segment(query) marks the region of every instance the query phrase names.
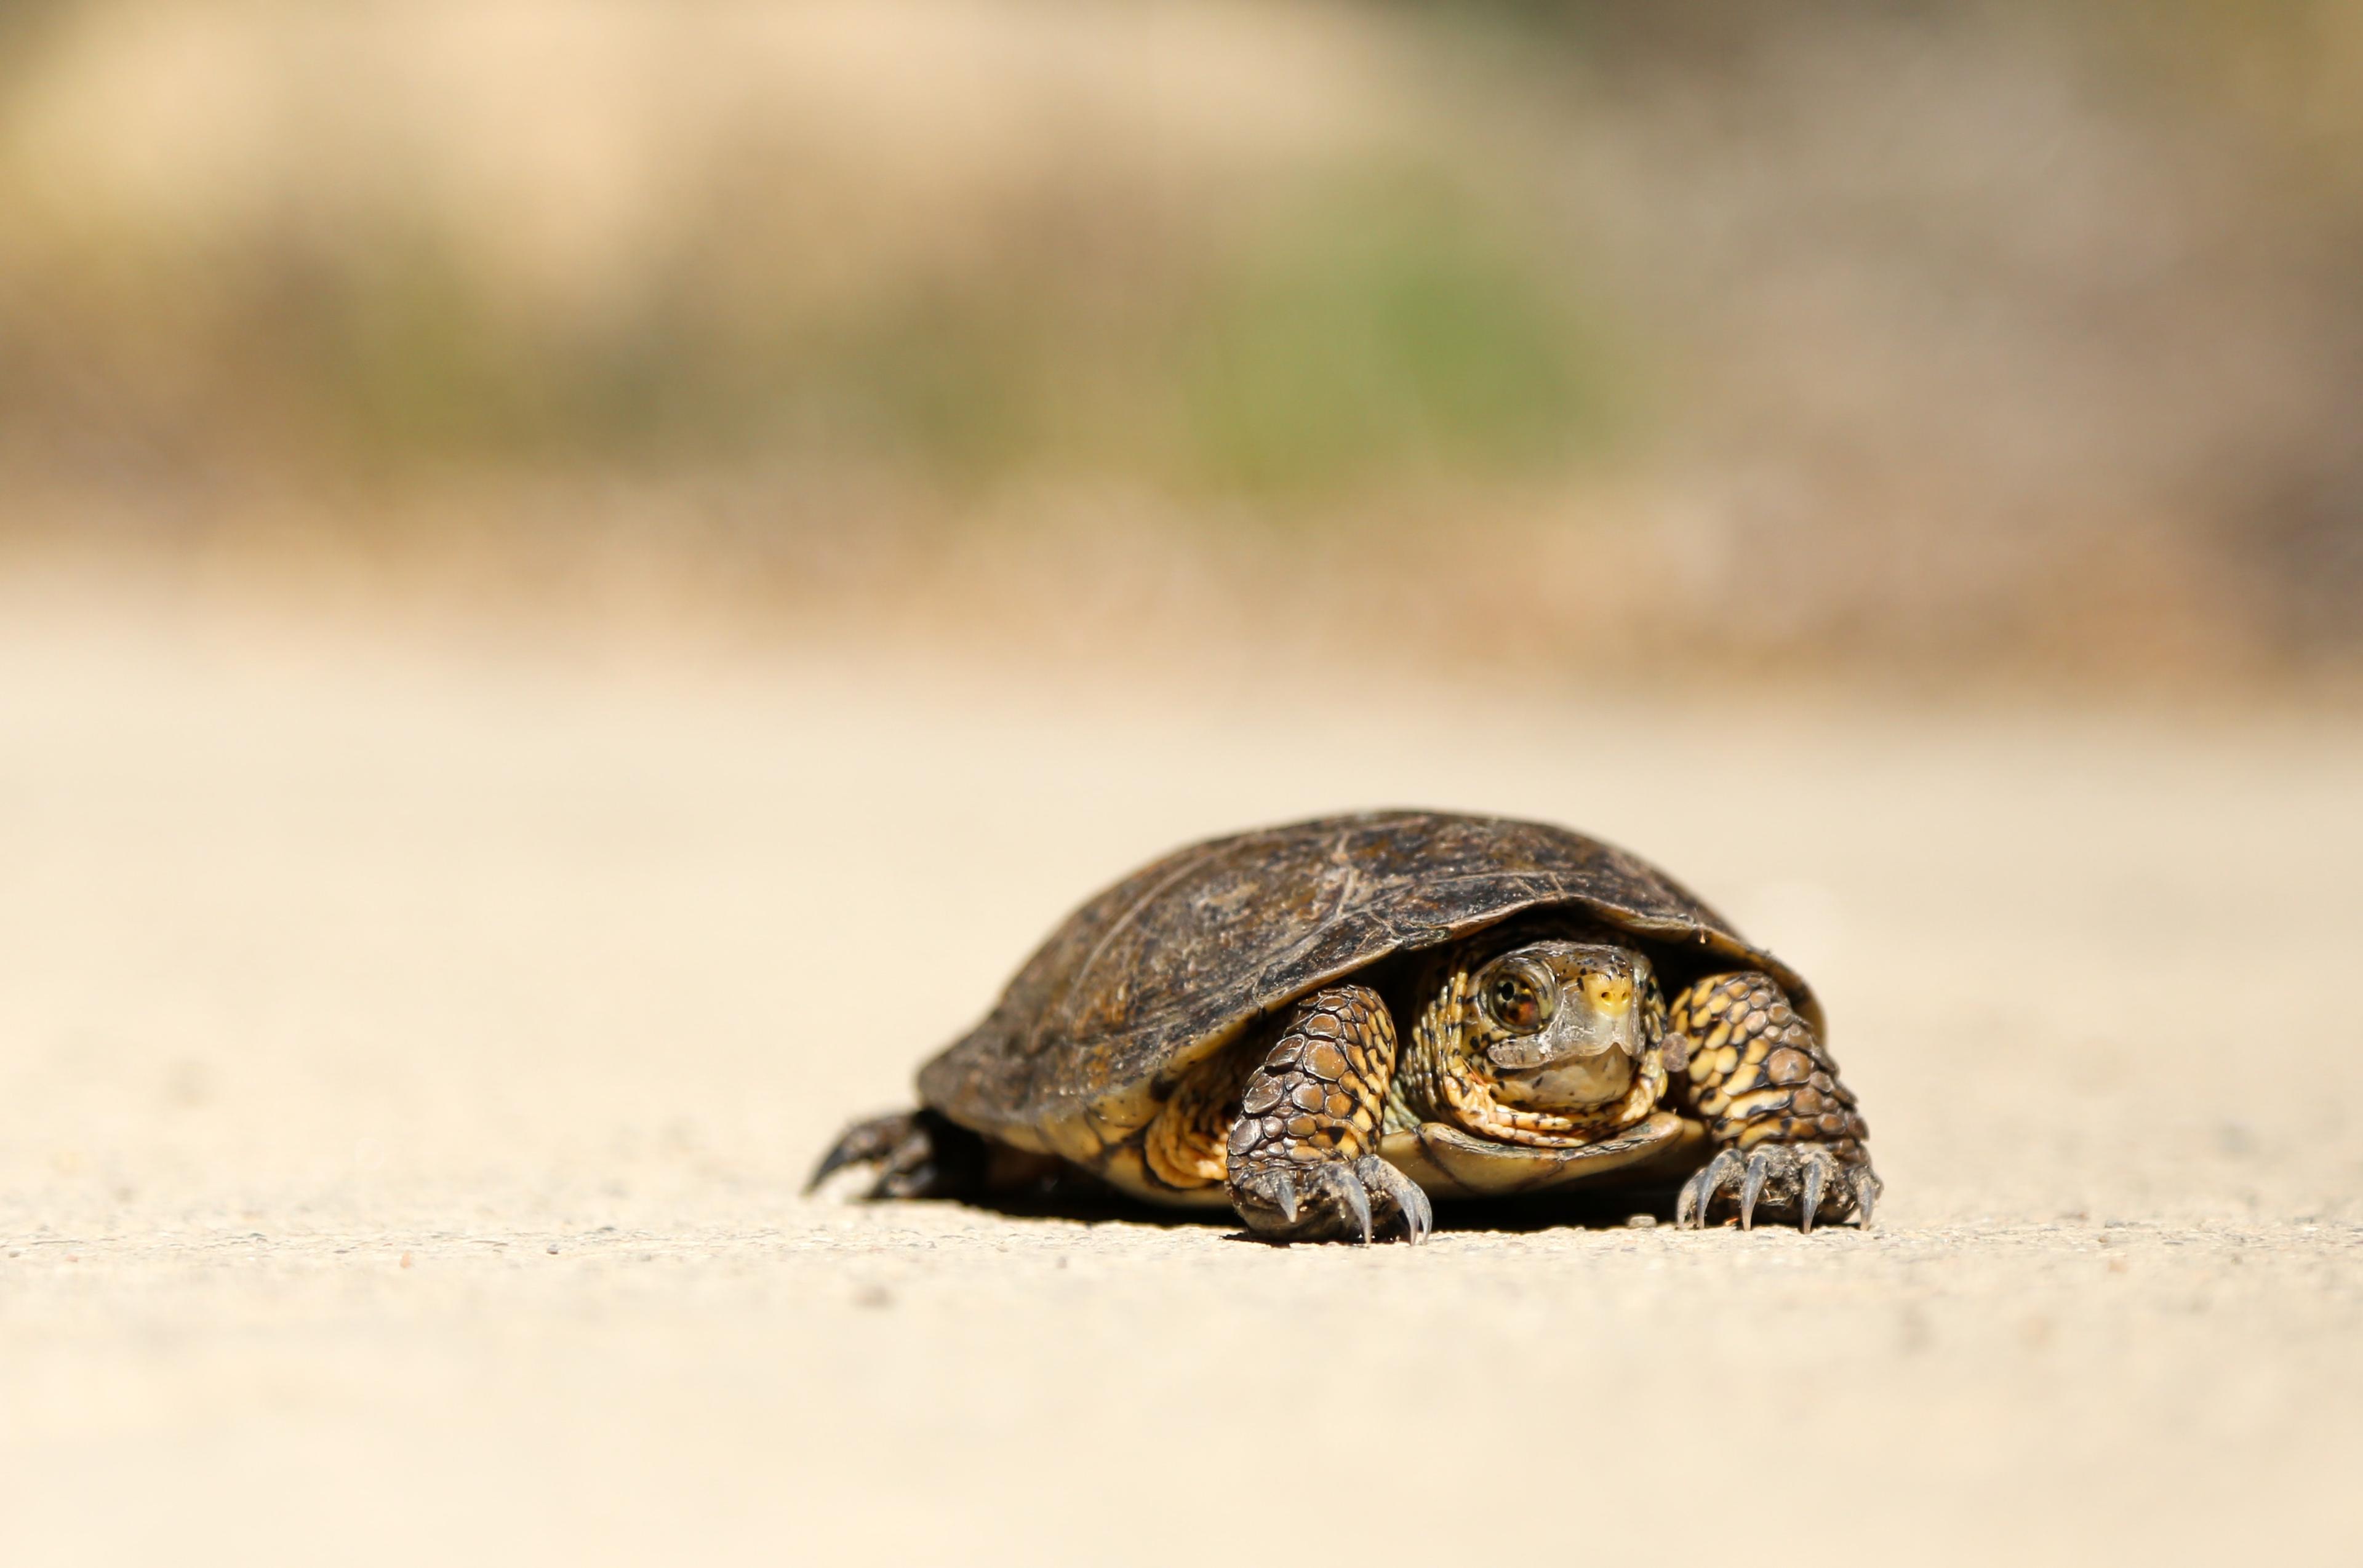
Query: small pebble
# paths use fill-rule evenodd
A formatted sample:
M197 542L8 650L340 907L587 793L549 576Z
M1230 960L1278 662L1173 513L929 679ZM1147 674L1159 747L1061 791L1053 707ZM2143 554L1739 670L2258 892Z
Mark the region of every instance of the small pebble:
M1643 1213L1630 1216L1626 1222L1627 1228L1640 1229L1654 1229L1658 1223L1657 1218L1651 1214Z
M559 1252L559 1246L555 1243L551 1243L546 1247L546 1252L549 1255L556 1256Z
M410 1251L406 1251L401 1254L398 1266L406 1270L413 1267L413 1255Z

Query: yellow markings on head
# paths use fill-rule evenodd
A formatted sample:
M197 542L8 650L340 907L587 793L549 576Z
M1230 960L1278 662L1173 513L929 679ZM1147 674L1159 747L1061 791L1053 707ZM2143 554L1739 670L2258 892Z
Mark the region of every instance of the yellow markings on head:
M1586 998L1596 1010L1612 1015L1628 1009L1633 1002L1634 987L1630 976L1595 969L1586 971L1581 977L1581 986Z

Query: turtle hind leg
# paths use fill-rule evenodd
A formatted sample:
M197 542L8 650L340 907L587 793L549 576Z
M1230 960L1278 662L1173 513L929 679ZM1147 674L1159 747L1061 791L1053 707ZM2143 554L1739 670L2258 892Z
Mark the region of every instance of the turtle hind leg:
M988 1154L982 1138L933 1111L923 1107L860 1120L847 1129L819 1162L804 1189L809 1194L835 1172L854 1165L874 1165L878 1173L866 1195L871 1199L970 1198L982 1192Z
M1340 1240L1366 1242L1396 1227L1414 1244L1433 1228L1432 1209L1422 1190L1374 1152L1395 1060L1395 1029L1383 1000L1369 987L1341 984L1316 993L1295 1005L1279 1038L1247 1081L1226 1145L1228 1195L1252 1233L1277 1241Z

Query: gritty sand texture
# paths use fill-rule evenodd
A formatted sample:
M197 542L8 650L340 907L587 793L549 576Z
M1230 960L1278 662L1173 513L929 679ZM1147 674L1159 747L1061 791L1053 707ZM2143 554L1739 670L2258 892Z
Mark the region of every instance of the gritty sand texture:
M1778 712L1751 697L1673 710L1334 684L1193 695L812 660L617 660L432 639L239 631L21 603L0 617L0 1562L1197 1562L1281 1554L1371 1560L1997 1562L2351 1562L2363 1506L2362 737L2330 721ZM965 1025L1067 906L1152 852L1241 824L1388 802L1563 818L1657 857L1818 980L1890 1193L1876 1232L1682 1234L1662 1228L1447 1229L1423 1249L1264 1248L1217 1224L1098 1223L800 1196L804 1171L844 1118L901 1100L916 1061Z

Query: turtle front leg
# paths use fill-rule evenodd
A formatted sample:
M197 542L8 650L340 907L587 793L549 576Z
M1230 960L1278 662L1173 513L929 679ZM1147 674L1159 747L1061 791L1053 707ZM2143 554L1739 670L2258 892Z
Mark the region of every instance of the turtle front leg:
M1864 1146L1868 1129L1852 1092L1838 1081L1836 1064L1769 975L1747 972L1707 976L1676 996L1668 1019L1665 1053L1672 1094L1703 1119L1718 1150L1710 1162L1686 1183L1678 1200L1677 1225L1703 1226L1719 1200L1729 1197L1745 1229L1761 1210L1792 1217L1808 1232L1815 1220L1854 1217L1867 1228L1882 1187Z
M1383 1000L1368 986L1341 985L1321 990L1295 1005L1281 1035L1247 1083L1226 1147L1227 1187L1233 1205L1253 1233L1274 1241L1345 1240L1368 1243L1375 1231L1401 1224L1407 1240L1416 1243L1433 1228L1432 1209L1423 1190L1373 1151L1397 1053L1394 1026Z

